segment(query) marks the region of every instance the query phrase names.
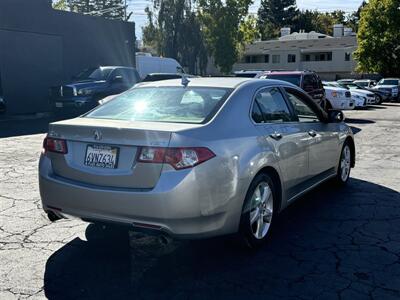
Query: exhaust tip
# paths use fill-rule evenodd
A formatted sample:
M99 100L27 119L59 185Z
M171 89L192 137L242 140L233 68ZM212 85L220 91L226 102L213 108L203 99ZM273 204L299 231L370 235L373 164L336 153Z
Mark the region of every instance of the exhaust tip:
M48 211L47 214L48 219L52 222L54 222L61 219L61 217L60 217L55 213L52 211Z

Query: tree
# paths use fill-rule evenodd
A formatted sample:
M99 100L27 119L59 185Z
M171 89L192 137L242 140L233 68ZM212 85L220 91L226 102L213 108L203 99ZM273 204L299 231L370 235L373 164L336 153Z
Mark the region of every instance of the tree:
M58 0L54 2L52 6L53 6L54 9L61 10L68 10L68 5L67 0Z
M361 13L358 35L358 48L355 54L358 64L359 71L364 72L374 72L379 73L385 76L400 76L400 70L400 0L370 0Z
M148 23L143 29L143 37L144 45L154 49L158 55L174 58L181 62L182 65L186 67L190 73L204 73L207 63L207 55L204 43L204 38L199 17L192 8L192 2L187 0L155 0L153 3L153 10L146 8Z
M279 35L279 29L282 27L287 26L292 24L298 12L295 0L261 0L261 4L258 13L258 23L259 29L263 39L275 37Z
M131 13L125 17L125 13L124 0L58 0L53 6L54 8L57 4L58 8L56 9L68 10L79 13L92 15L99 16L110 19L129 20Z
M234 63L238 60L240 51L240 45L243 41L243 36L240 32L239 28L248 13L248 8L252 1L248 0L199 0L198 2L201 20L205 37L205 41L209 52L214 59L216 66L218 66L221 72L226 73L230 72Z

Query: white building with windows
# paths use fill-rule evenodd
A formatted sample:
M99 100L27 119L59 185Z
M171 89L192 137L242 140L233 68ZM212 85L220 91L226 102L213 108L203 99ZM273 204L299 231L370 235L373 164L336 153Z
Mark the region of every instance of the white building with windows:
M349 29L338 23L334 28L334 37L315 32L311 32L307 33L303 32L290 34L290 28L282 28L281 33L282 36L277 40L257 41L246 46L244 54L241 61L235 64L233 68L234 71L247 70L312 70L317 72L323 80L334 80L349 77L355 70L356 64L353 58L353 53L357 48L357 40L355 34Z

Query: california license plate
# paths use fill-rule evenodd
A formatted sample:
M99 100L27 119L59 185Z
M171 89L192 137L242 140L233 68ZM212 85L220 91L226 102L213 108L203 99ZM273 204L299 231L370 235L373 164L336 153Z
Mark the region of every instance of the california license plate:
M106 145L88 145L86 151L85 159L84 163L86 166L104 168L108 168L113 169L117 168L118 164L118 160L119 148Z
M62 108L63 107L63 103L61 102L56 102L55 105L57 108Z

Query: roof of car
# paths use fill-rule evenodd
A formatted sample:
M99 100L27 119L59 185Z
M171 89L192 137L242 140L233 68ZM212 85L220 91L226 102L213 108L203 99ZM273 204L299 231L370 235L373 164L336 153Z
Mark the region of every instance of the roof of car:
M188 86L196 86L198 87L203 86L212 87L231 88L235 88L239 85L245 82L252 80L251 78L226 77L201 77L199 78L188 78L189 81ZM136 85L142 87L149 87L172 86L180 86L182 79L171 79L169 80L158 81L150 82L143 82Z

